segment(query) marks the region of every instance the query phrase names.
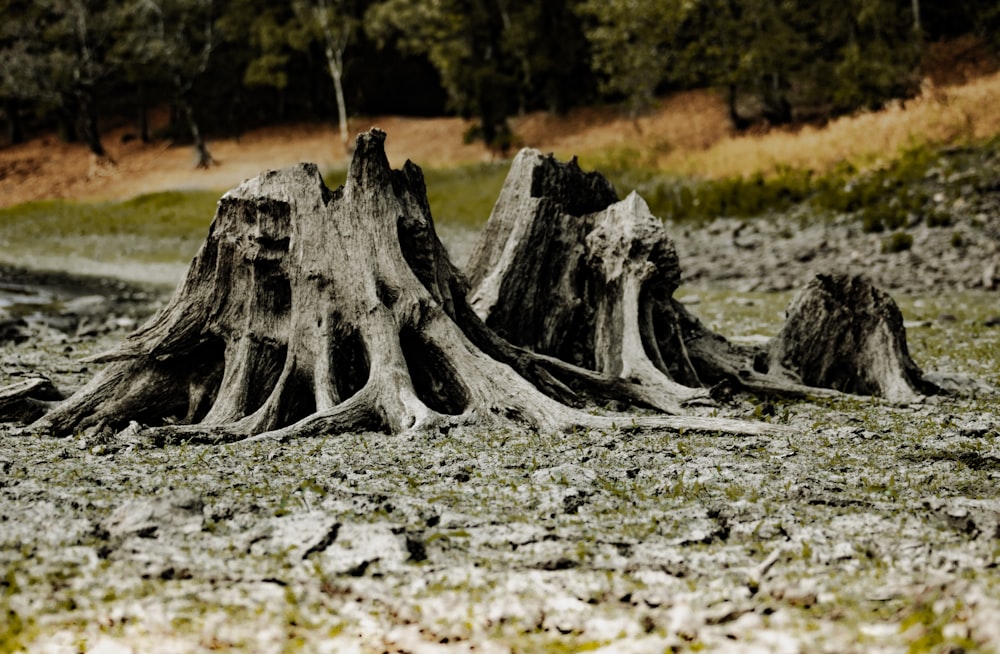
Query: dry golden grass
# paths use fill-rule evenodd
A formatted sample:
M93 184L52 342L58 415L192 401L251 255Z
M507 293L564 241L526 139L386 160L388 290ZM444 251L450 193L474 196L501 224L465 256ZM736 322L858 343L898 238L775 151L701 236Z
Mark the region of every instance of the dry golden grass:
M624 148L643 152L644 158L673 151L684 152L696 152L706 149L728 137L733 132L725 105L714 92L702 90L679 92L659 101L654 108L642 115L631 118L615 107L585 107L574 110L563 116L540 112L529 114L514 120L512 126L521 144L553 152L564 159L577 154L585 157L594 156Z
M664 98L647 114L631 119L614 107L580 108L564 116L532 113L512 121L520 143L566 158L578 154L584 168L647 168L678 175L718 178L769 172L781 167L807 168L822 172L845 160L860 166L873 165L897 155L901 149L918 145L948 145L1000 135L1000 71L982 75L982 67L959 76L960 86L936 86L929 82L920 96L905 103L895 103L881 111L842 117L821 128L777 129L761 134L733 134L722 97L710 91L687 91ZM214 139L209 146L222 165L207 171L194 169L191 149L162 142L147 144L121 138L131 128L123 127L105 134L105 145L117 165L97 167L84 145L62 143L51 136L42 136L20 146L0 148L0 207L41 198L114 199L173 189L224 189L264 170L308 159L327 169L346 166L347 156L330 125L290 125L257 129L236 139ZM480 144L463 144L462 135L471 123L458 118L380 118L353 118L352 127L360 131L377 124L389 132L388 155L396 167L409 158L428 168L447 168L493 160L496 156ZM957 71L951 63L940 67Z
M640 163L672 174L716 178L772 172L781 167L811 169L820 172L828 170L839 162L848 161L862 167L877 164L894 157L903 149L924 145L953 145L1000 135L1000 73L992 73L959 86L936 87L928 83L920 96L906 102L895 102L878 112L865 112L837 119L822 127L807 126L799 129L777 129L758 135L723 136L705 148L670 147L671 140L660 133L646 134L644 138L621 143L623 151L635 151Z

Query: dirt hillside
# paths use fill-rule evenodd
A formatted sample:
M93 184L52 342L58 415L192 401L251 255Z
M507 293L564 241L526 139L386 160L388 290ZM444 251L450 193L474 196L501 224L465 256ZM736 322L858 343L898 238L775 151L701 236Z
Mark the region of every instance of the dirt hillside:
M346 165L347 156L332 125L306 124L257 129L235 138L209 140L209 148L219 164L208 170L195 170L192 148L159 141L143 145L136 137L131 125L107 131L102 137L113 164L96 160L82 144L65 144L53 136L40 137L18 146L0 149L0 206L9 206L27 201L50 198L93 199L120 199L168 189L226 189L269 168L278 168L301 161L312 161L324 169ZM564 154L636 142L651 133L687 148L707 147L730 132L723 107L715 96L704 91L680 94L662 102L656 110L638 120L630 120L611 108L585 108L562 117L536 113L518 119L514 125L521 144ZM471 123L459 118L356 117L350 127L355 133L376 126L388 132L387 152L395 168L408 158L424 167L444 167L490 160L495 156L480 144L464 144L462 135Z
M619 161L689 175L715 178L776 170L786 166L825 170L844 160L875 164L904 148L925 143L944 145L988 138L1000 133L1000 73L993 70L939 83L929 76L919 97L885 106L882 110L841 117L821 127L784 128L733 135L721 96L707 91L682 92L661 100L648 113L632 120L614 107L585 107L561 116L544 113L527 114L512 121L518 143L566 158L579 153L585 166ZM119 199L170 189L227 189L262 171L310 160L325 170L346 165L348 158L332 124L302 124L262 128L231 138L210 140L208 146L219 165L207 170L195 169L192 148L160 140L146 145L136 139L134 127L128 125L105 131L103 141L113 163L96 160L82 144L65 144L50 134L14 147L0 148L0 207L46 198ZM462 136L471 123L460 118L383 117L352 118L351 130L356 133L377 125L388 133L387 152L394 168L410 159L426 168L446 167L491 160L498 156L479 144L464 144ZM150 117L153 129L164 126L166 114Z

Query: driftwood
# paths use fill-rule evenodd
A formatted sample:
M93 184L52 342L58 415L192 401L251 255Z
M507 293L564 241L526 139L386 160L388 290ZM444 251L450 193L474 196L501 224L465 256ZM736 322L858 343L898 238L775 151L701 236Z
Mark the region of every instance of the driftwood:
M345 186L331 192L311 163L265 173L224 194L206 240L168 305L112 352L94 358L107 366L88 383L29 428L61 436L80 430L119 430L135 420L154 441L225 442L253 437L284 438L357 430L399 433L464 425L491 427L515 423L546 431L627 426L756 434L784 432L784 428L766 423L694 416L689 407L712 402L712 386L726 382L760 391L802 394L847 391L886 392L895 385L833 383L834 391L806 386L830 381L802 374L814 364L788 344L807 341L787 332L771 350L737 346L707 329L672 297L681 277L674 244L637 194L619 202L612 186L600 176L527 150L518 156L465 277L453 266L435 232L420 168L409 162L400 170L391 170L384 152L385 133L375 130L359 136ZM610 401L659 410L660 415L597 415L581 408ZM901 322L895 337L903 345L880 353L890 363L906 353ZM898 326L890 320L877 323L876 331ZM848 367L865 368L868 362L855 358ZM920 374L906 359L899 368Z
M64 399L63 395L59 392L49 379L42 377L34 377L0 388L0 419L13 422L31 422L41 417L58 401Z

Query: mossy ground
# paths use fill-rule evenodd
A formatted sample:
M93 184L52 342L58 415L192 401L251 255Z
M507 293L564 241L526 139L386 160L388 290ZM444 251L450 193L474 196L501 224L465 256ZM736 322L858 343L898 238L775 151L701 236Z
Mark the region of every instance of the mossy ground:
M952 221L947 208L969 196L992 190L1000 173L999 140L993 139L958 149L937 149L925 146L908 149L883 166L862 168L848 162L822 173L782 167L772 174L704 180L672 177L642 166L637 156L605 157L588 164L612 178L622 196L635 188L647 200L654 214L673 221L703 222L719 216L742 217L767 216L804 204L816 215L854 214L865 232L897 231L885 238L884 251L899 251L913 244L905 229L921 222L946 229ZM38 251L49 257L67 255L95 259L116 258L141 262L187 262L206 234L220 191L174 191L144 195L122 202L39 201L0 209L0 246L20 257ZM441 228L477 229L486 223L509 167L503 162L425 170L425 178L432 212ZM326 172L326 182L332 189L343 183L346 173L340 169Z
M190 260L203 239L220 193L205 191L179 191L146 195L122 202L78 202L59 200L36 201L0 210L0 243L10 257L23 257L33 252L40 252L53 257L73 255L97 260L125 259L143 262L174 262Z
M165 264L173 266L166 274L178 275L176 267L187 263L193 257L204 238L222 191L172 191L143 195L126 201L84 202L61 200L37 201L0 209L0 262L12 263L36 261L36 267L55 268L67 262L129 263L138 265ZM498 163L425 170L429 200L435 220L443 231L477 229L486 223L507 172L507 164ZM326 182L332 189L342 184L346 175L341 169L326 172ZM91 272L85 264L83 272Z
M435 433L404 437L352 433L296 442L150 448L123 442L0 434L0 570L0 651L87 651L118 642L137 651L479 651L516 652L724 650L887 652L989 651L1000 642L1000 490L1000 417L995 398L947 398L902 408L867 399L784 402L742 396L715 410L742 418L787 423L800 431L795 438L732 437L709 434L633 431L626 415L614 431L543 434L527 431ZM981 327L989 306L976 293L900 298L914 356L925 369L946 368L1000 381L1000 331ZM725 334L753 340L777 330L788 294L740 293L682 288L694 311ZM108 534L108 519L123 504L184 492L203 501L197 529ZM6 346L3 361L60 373L64 384L90 376L77 361L121 336L111 335L56 347ZM332 523L340 525L332 542L316 547Z

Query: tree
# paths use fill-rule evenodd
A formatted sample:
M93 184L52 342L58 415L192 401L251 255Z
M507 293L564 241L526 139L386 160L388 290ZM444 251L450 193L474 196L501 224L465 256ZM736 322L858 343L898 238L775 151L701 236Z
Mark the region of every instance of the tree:
M264 173L223 195L207 239L167 307L113 351L96 359L109 365L30 428L63 436L81 429L117 431L129 425L155 442L189 441L220 442L255 437L287 438L362 429L402 433L463 425L485 427L519 424L547 431L624 426L758 434L786 432L781 426L683 414L691 404L712 401L704 381L785 394L824 393L797 380L797 361L836 361L833 375L814 378L842 390L881 394L904 401L933 390L907 355L898 308L861 280L817 285L826 313L805 309L811 321L779 338L768 351L735 346L702 326L671 297L680 273L672 242L636 194L620 202L603 177L528 150L517 157L470 269L472 293L435 234L420 169L412 163L391 171L384 153L384 132L360 134L345 186L330 192L311 163ZM656 409L669 415L594 415L576 408L586 401L619 402ZM806 291L797 304L807 307L818 291ZM0 392L9 407L18 393Z
M344 56L356 33L361 28L361 21L348 5L347 0L293 0L292 5L302 31L309 39L304 43L300 42L299 48L303 50L309 41L316 41L320 43L334 88L338 113L338 123L340 138L345 150L349 148L348 118L343 83L345 61Z
M72 137L79 131L94 155L103 159L106 153L99 134L96 87L112 71L106 58L111 44L114 22L114 8L112 4L97 0L46 0L38 3L33 14L39 25L41 41L36 47L44 48L40 65L44 75L48 93L60 96L60 105L74 123ZM28 34L32 33L35 28L28 27Z
M588 43L583 31L583 27L575 10L580 0L536 0L528 1L500 0L498 4L502 27L500 45L503 51L509 53L518 92L518 114L541 107L554 112L562 112L593 99L594 83L590 72Z
M805 13L796 2L773 3L762 0L699 0L688 15L682 40L685 48L680 69L683 78L696 85L710 85L724 90L731 121L738 130L761 120L776 124L790 121L798 87L802 82L801 69L811 55L811 35L803 21ZM740 109L743 104L757 105L753 110Z
M132 0L124 9L121 38L117 41L115 56L119 62L127 63L138 78L166 83L171 88L173 100L187 124L197 157L196 167L207 168L215 163L209 151L197 119L192 97L193 86L207 70L214 50L218 44L212 0Z
M26 108L43 106L47 102L52 102L56 96L46 83L47 78L45 65L46 49L40 33L36 6L28 2L0 1L0 61L4 62L0 69L0 99L7 126L7 141L12 144L20 143L24 137L24 129L22 123L22 113Z
M385 0L372 6L366 14L365 23L369 35L379 43L394 42L401 51L426 55L438 71L452 108L466 116L477 116L479 123L476 133L487 145L504 151L510 146L511 134L507 119L517 111L518 91L515 57L504 48L504 7L498 0L445 0L428 4L419 0Z
M58 57L55 69L70 74L67 83L79 106L83 134L89 148L97 157L107 157L99 135L95 93L95 87L102 77L108 73L104 55L109 44L111 29L109 10L103 3L86 0L55 1L52 5L60 17L48 28L66 39L67 47L53 51L54 57Z
M289 7L266 3L262 7L250 2L250 6L230 7L221 21L225 30L237 39L244 38L253 50L244 70L242 83L248 87L271 87L277 90L279 99L277 112L280 119L285 117L285 91L289 83L289 76L286 68L290 58L288 51L288 23L293 19Z
M693 81L726 90L732 121L739 129L761 120L774 124L810 118L824 118L862 108L878 107L888 99L907 96L915 92L922 36L912 28L917 17L901 9L895 0L862 0L809 2L797 0L776 3L759 0L698 0L689 14L682 40L686 45L682 69ZM757 104L759 109L740 115L740 104Z
M913 2L907 10L900 11L899 3L891 0L855 0L847 3L826 5L815 30L823 47L816 62L828 62L806 70L819 79L828 78L826 89L819 88L818 95L831 105L833 114L847 113L859 108L878 109L889 99L910 97L919 90L921 58L924 44L923 30L915 29L917 22L922 20L913 10L919 11L919 4Z
M683 0L656 1L652 0L585 0L576 8L586 25L585 31L592 53L592 65L595 72L600 75L602 91L613 96L624 98L633 115L651 104L657 90L664 81L674 79L675 72L672 68L682 47L678 41L683 23L692 4Z

